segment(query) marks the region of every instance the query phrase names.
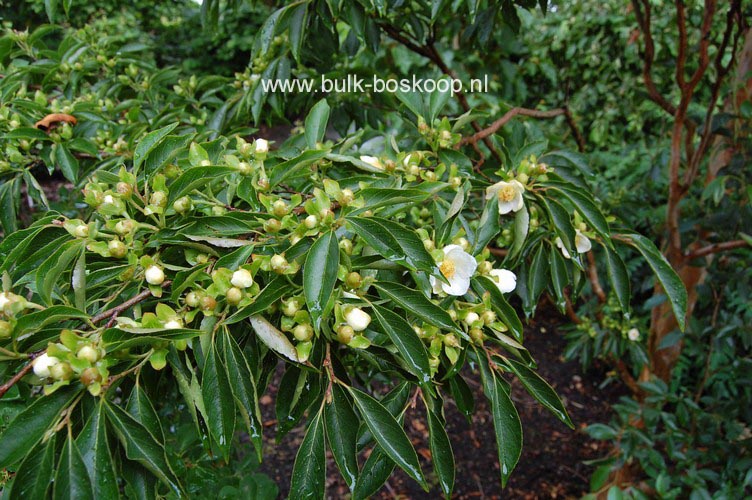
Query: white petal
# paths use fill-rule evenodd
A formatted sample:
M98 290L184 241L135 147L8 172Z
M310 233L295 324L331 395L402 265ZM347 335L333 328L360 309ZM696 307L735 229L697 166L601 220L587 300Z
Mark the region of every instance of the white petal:
M503 181L500 181L486 188L486 199L490 199L497 195L498 192L504 184L507 184Z
M444 255L446 256L451 252L457 249L462 250L462 247L458 245L454 244L446 245L443 249Z
M585 253L591 250L592 246L591 241L584 234L577 230L575 240L575 245L578 253Z
M449 245L456 248L452 248L449 252L445 251L446 258L450 260L454 263L455 271L455 277L464 278L470 278L475 272L477 268L477 262L472 256L457 245Z
M455 275L454 279L449 279L450 285L442 283L442 287L445 293L449 295L458 296L466 295L470 285L470 280L468 276L468 278Z
M493 269L489 273L499 289L503 293L509 293L515 290L517 277L513 272L505 269Z
M442 287L443 283L441 282L433 276L430 276L429 279L432 290L434 294L439 294L443 289Z
M345 314L345 319L348 325L353 328L354 331L359 332L365 330L371 322L371 318L369 314L359 308L353 308Z
M513 200L509 202L499 202L498 207L498 211L500 215L503 215L508 213L514 210L515 205L515 201Z

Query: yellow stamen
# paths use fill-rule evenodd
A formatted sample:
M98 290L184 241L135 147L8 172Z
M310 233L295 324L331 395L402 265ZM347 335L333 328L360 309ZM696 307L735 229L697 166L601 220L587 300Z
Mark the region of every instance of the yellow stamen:
M499 189L497 193L498 198L500 202L508 202L513 201L517 193L515 189L511 185L507 185Z
M442 273L447 279L451 279L455 273L455 266L453 262L449 260L445 260L440 264L439 268Z

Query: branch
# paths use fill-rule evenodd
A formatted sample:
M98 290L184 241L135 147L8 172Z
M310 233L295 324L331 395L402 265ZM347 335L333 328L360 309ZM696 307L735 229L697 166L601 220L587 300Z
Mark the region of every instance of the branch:
M110 309L96 315L91 318L91 323L98 323L105 319L109 319L106 327L111 327L118 314L126 310L149 297L152 295L151 290L146 289L122 303ZM168 287L172 282L168 280L162 283L161 287L164 288Z
M0 388L0 399L5 395L8 390L19 381L27 374L32 370L33 366L33 360L45 351L38 351L33 353L29 354L29 361L23 368L4 384Z
M604 304L607 300L607 296L603 289L599 279L595 258L592 252L587 252L588 264L588 274L590 283L592 288L600 303Z
M518 115L536 118L550 118L567 114L567 108L559 108L547 111L543 111L519 107L515 107L506 112L503 116L495 121L487 128L477 131L474 135L463 138L460 144L474 144L483 139L495 133L513 118Z
M689 260L698 258L713 254L744 247L750 246L748 242L744 240L734 240L725 242L712 244L687 253L685 254L685 258Z

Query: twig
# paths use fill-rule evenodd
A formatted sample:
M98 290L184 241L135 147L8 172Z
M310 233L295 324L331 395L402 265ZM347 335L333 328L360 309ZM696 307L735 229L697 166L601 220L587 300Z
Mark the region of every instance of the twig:
M725 251L749 246L748 242L744 240L734 240L725 242L712 244L687 253L685 254L685 258L689 260L706 256L712 254L719 253Z
M600 282L596 265L595 258L592 252L587 252L588 264L588 275L591 286L600 303L604 303L608 300L606 294L604 291Z
M474 144L483 139L495 133L513 118L518 115L536 118L550 118L567 114L567 108L557 108L552 110L544 111L518 107L515 107L506 112L503 116L495 121L489 126L484 129L478 131L473 135L462 139L461 144Z
M144 300L152 295L150 290L146 289L117 306L96 315L91 318L91 323L95 324L105 319L109 319L106 327L111 327L116 319L118 314L128 309L138 303ZM168 280L162 283L162 288L168 287L172 282Z
M29 361L23 368L4 384L0 388L0 398L2 398L7 392L12 387L33 369L33 360L42 353L45 351L37 351L28 355Z

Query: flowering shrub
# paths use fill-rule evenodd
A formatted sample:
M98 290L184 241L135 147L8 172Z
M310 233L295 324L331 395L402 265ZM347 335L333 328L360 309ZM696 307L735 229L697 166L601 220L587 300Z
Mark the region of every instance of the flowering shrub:
M615 245L632 245L649 261L681 318L683 293L666 261L647 239L629 231L614 233L587 185L587 168L578 154L552 147L533 130L507 138L497 166L483 170L464 153L474 142L467 116L440 117L449 96L399 95L403 107L389 115L400 128L361 129L341 137L329 138L330 101L321 98L287 140L272 143L242 126L243 103L226 79L189 77L133 59L86 32L66 33L57 47L44 42L50 26L31 33L9 32L2 40L7 75L0 84L4 122L2 175L3 239L0 244L2 396L12 389L23 401L0 437L0 468L14 472L10 497L43 496L52 488L56 496L112 497L147 486L161 495L196 493L183 481L192 464L168 445L171 421L161 410L160 397L179 392L182 411L205 456L228 462L244 431L261 458L263 427L258 403L280 361L286 366L277 390L278 437L305 420L307 429L293 468L290 497L324 497L326 447L356 499L374 494L398 466L428 491L430 483L402 426L405 413L421 407L428 428L436 487L447 496L452 493L456 470L442 410L448 398L468 417L475 406L466 378L478 376L493 414L502 484L506 484L522 450L522 426L510 395L512 377L563 423L573 426L557 394L536 372L536 363L524 346L522 321L513 303L532 316L544 292L564 311L584 284L582 255L596 247L608 265L611 288L623 311L629 311L629 280ZM30 196L46 206L47 200L35 177L45 165L80 191L79 205L45 212L25 227L17 218L22 183Z

